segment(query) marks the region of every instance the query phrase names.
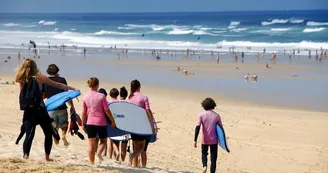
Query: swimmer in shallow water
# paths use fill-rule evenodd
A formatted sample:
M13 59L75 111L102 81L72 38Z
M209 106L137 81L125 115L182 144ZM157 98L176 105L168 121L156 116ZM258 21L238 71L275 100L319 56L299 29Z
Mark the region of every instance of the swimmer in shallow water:
M244 76L245 81L248 81L249 79L249 72L248 74Z
M257 82L258 78L258 76L254 73L252 77L252 80L255 82Z

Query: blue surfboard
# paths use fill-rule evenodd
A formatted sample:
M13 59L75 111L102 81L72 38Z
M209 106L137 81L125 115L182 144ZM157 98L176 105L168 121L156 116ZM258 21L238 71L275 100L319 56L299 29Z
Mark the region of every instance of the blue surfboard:
M227 144L225 132L222 126L221 125L217 125L216 127L218 138L218 144L221 148L229 153L230 151Z
M47 107L47 111L51 111L54 110L60 106L73 99L81 95L82 94L78 91L67 91L55 95L46 100L45 105Z

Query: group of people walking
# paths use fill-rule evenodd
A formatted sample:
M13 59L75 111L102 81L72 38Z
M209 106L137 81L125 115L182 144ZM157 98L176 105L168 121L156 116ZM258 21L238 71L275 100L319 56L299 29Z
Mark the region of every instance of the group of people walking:
M65 146L70 145L65 136L68 129L68 114L66 105L61 106L52 112L47 112L42 98L49 98L55 94L69 90L79 90L75 88L67 85L66 79L58 75L59 69L55 64L50 64L47 71L48 77L41 74L35 62L31 58L26 58L19 68L16 77L16 82L20 84L20 108L24 111L23 120L23 124L21 128L21 134L26 133L25 139L23 145L23 157L28 160L36 126L40 124L45 136L44 148L45 146L45 161L53 161L50 157L53 141L52 137L56 135L57 130L61 129L62 133L61 137ZM109 103L120 101L132 103L145 109L152 129L153 133L157 133L154 118L150 106L148 97L141 94L141 84L137 79L130 82L130 93L128 96L128 92L123 86L119 91L115 88L111 89L109 94L111 98L107 101L107 91L100 87L100 82L95 76L87 80L89 90L85 95L83 101L82 120L83 130L87 133L89 145L89 158L90 164L94 165L96 155L101 163L103 160L103 155L106 155L108 149L108 157L114 156L115 160L119 161L120 155L123 162L126 156L128 137L120 143L119 141L112 140L107 144L108 135L107 132L107 122L109 121L111 127L115 128L116 126L114 118L109 108ZM211 173L215 172L217 155L217 136L213 128L217 124L222 125L221 119L219 115L212 110L216 107L215 101L210 98L206 98L202 103L205 112L200 113L195 134L195 142L194 146L197 147L197 138L201 125L203 129L202 157L203 167L203 172L207 172L207 159L208 147L211 151ZM147 167L147 152L150 136L145 136L134 134L130 134L133 145L133 151L129 155L129 165L135 167ZM70 113L74 115L75 111L74 104L70 100ZM34 93L33 101L27 99L26 94ZM59 143L58 136L54 140L55 144ZM22 135L19 138L16 142L17 144ZM120 100L117 99L120 94Z

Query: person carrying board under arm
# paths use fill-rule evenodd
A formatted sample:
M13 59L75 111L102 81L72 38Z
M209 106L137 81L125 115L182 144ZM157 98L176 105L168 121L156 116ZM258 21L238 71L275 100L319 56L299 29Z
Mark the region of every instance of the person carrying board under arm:
M205 98L207 99L203 100L201 104L205 111L200 113L197 125L195 131L194 143L194 147L197 148L197 140L199 133L201 125L202 127L202 145L201 149L202 155L203 173L207 173L207 160L208 150L210 147L211 158L211 162L210 173L215 173L216 169L217 154L218 148L218 138L216 130L216 125L218 124L222 126L222 122L220 117L217 113L212 110L215 109L216 105L215 101L211 98Z
M68 117L67 106L64 104L56 109L48 112L50 117L54 120L53 123L56 129L60 128L62 131L62 139L64 143L65 146L68 146L69 144L66 138L66 134L68 129ZM59 69L56 64L51 64L48 66L47 73L49 74L49 78L53 81L61 83L67 85L66 79L58 75ZM53 96L59 93L67 91L60 89L56 88L49 85L44 85L43 87L45 96L44 97L48 99ZM71 108L70 109L70 114L74 114L75 113L75 109L73 104L72 100L68 102ZM59 142L54 137L54 141L57 146Z

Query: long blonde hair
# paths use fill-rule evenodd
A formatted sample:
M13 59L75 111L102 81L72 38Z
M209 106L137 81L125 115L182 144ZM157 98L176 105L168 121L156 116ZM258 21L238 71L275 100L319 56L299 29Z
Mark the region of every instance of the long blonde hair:
M25 59L23 63L22 63L17 71L16 76L16 82L21 83L23 83L28 82L31 77L36 76L39 74L39 69L38 69L36 64L35 61L29 58Z

